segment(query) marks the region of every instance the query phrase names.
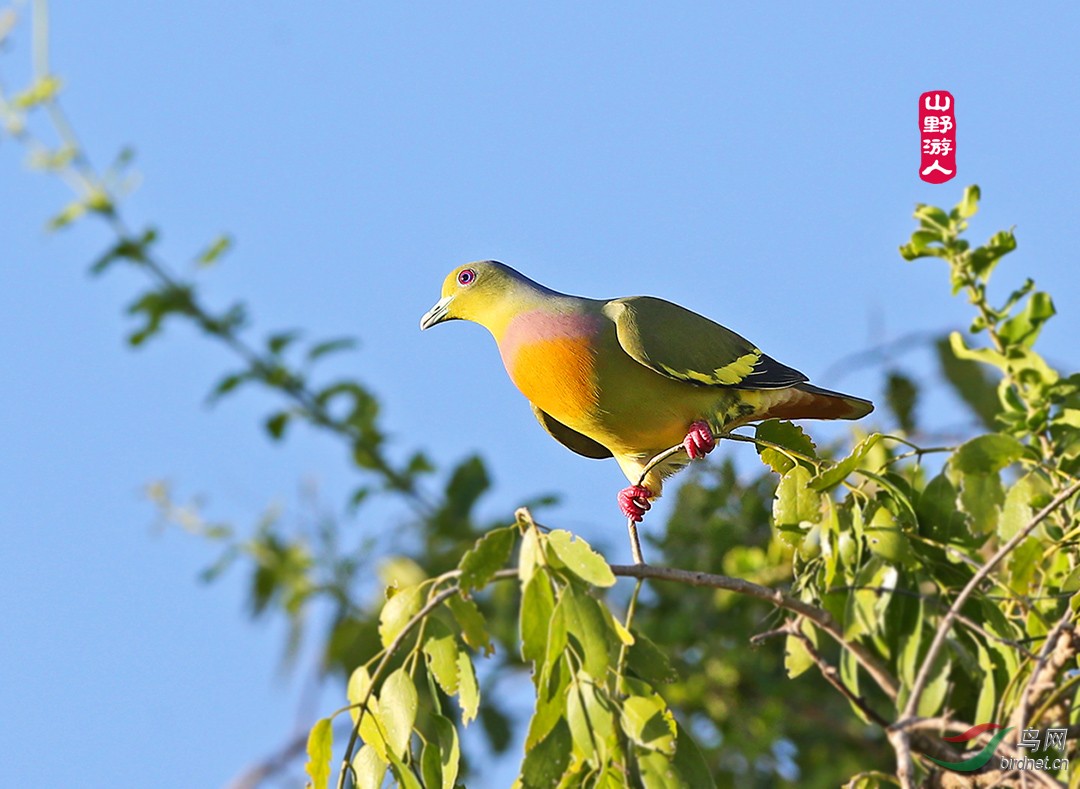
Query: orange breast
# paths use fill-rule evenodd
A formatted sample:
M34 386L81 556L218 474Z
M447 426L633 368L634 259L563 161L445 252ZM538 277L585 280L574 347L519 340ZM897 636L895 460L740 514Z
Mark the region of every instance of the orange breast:
M572 427L586 421L595 410L598 396L595 377L593 352L589 339L584 337L558 337L549 339L539 339L518 344L511 359L504 358L509 375L515 384L532 403L559 421Z

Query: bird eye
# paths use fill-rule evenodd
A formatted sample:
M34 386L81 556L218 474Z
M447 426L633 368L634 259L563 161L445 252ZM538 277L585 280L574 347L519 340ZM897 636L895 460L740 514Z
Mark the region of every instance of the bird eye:
M465 286L469 285L476 279L476 274L474 270L470 269L463 269L458 275L457 280L460 285Z

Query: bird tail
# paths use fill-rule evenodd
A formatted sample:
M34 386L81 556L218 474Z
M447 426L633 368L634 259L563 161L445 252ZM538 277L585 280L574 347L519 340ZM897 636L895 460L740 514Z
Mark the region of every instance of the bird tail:
M873 403L867 400L842 393L821 388L808 383L801 383L783 390L774 390L777 396L761 416L755 415L755 419L840 419L851 420L858 419L872 412L874 408Z

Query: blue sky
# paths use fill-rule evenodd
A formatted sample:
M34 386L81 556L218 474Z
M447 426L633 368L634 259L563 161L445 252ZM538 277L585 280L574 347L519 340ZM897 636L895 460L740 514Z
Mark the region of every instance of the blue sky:
M1045 332L1044 353L1075 370L1080 303L1076 275L1079 94L1075 48L1080 12L1074 5L951 4L481 3L164 3L54 3L51 59L66 83L66 106L93 158L104 164L125 144L135 146L142 184L126 206L131 223L161 226L164 255L180 267L221 230L236 236L236 251L206 279L207 297L220 306L242 296L255 313L254 335L299 325L315 336L358 335L363 347L334 363L378 392L397 452L422 446L443 466L479 449L494 468L497 488L484 506L494 514L541 490L560 490L565 503L548 517L604 545L613 562L628 559L613 494L626 483L615 465L576 458L543 434L507 379L485 331L455 323L420 335L416 326L450 267L471 259L498 258L555 289L596 297L649 293L682 303L732 327L820 384L878 398L877 371L822 378L837 359L910 332L958 327L969 319L962 302L950 299L942 266L902 263L895 249L910 234L914 202L955 203L965 183L980 183L985 197L972 238L1015 224L1020 248L994 276L1001 293L1030 276L1054 295L1060 315ZM108 239L92 225L48 236L43 221L68 199L59 182L22 170L20 150L0 142L0 201L3 223L0 335L6 408L0 409L0 499L3 503L0 665L0 785L31 785L75 770L85 786L217 786L316 714L298 708L303 683L279 672L281 631L243 618L243 577L202 587L195 576L214 556L207 546L178 532L158 533L142 485L169 478L181 497L203 496L211 516L247 526L273 501L294 513L301 479L316 480L326 507L337 508L351 482L340 448L325 438L298 433L282 446L269 445L257 425L270 401L250 393L208 411L202 397L233 360L181 326L141 353L127 350L123 310L141 282L131 273L90 280L84 270ZM934 88L956 95L959 178L941 187L919 182L916 98ZM9 88L26 80L29 36L23 23L0 61ZM932 398L923 418L939 425L956 413L946 399ZM930 371L927 354L902 359L914 374ZM396 515L355 523L355 529L385 529Z

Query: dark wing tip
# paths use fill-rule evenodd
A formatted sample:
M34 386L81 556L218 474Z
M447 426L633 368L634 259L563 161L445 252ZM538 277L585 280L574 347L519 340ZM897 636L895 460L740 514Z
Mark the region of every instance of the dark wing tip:
M781 363L767 355L762 354L752 371L735 386L736 388L757 389L779 389L786 388L810 381L808 377L799 371Z

